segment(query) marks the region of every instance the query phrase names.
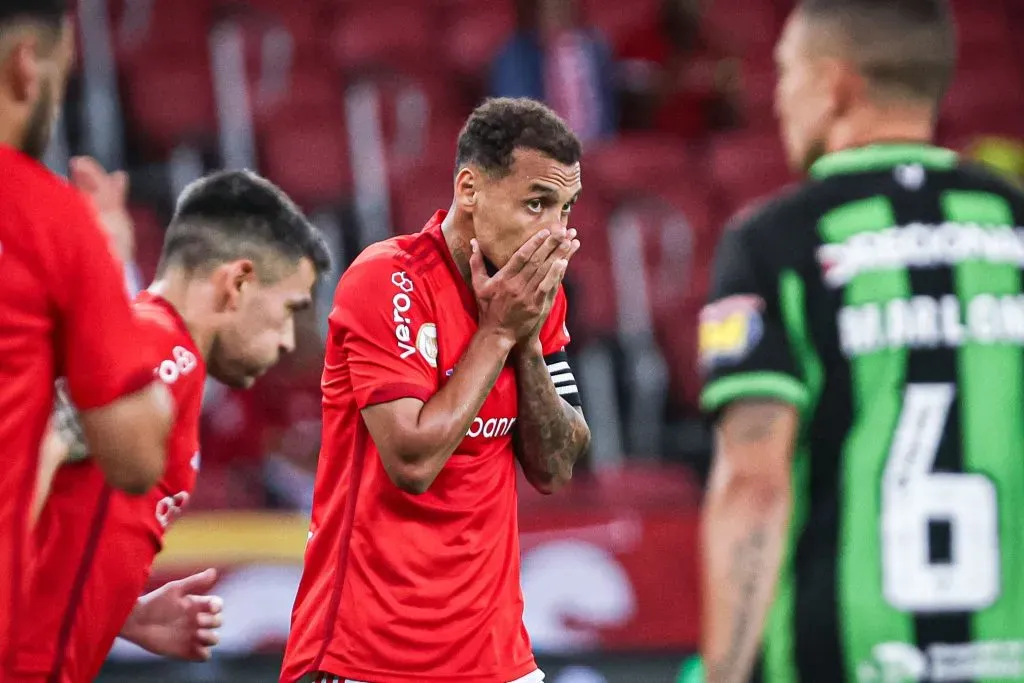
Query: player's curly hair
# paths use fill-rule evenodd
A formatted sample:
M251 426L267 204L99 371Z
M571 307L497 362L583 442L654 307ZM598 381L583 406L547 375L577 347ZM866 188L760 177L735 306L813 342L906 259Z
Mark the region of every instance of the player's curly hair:
M312 225L297 205L277 186L251 171L218 171L188 185L180 196L166 234L157 275L173 264L191 273L244 257L265 264L260 277L266 278L276 270L269 265L269 256L283 257L284 261L294 264L303 258L309 258L319 274L329 270L332 261L329 249L320 231Z
M511 171L514 150L519 149L535 150L563 164L570 165L579 162L582 152L581 143L561 118L543 103L527 98L494 98L486 101L472 112L460 133L457 145L456 171L470 163L499 178L506 175Z
M0 26L21 21L29 21L42 23L48 27L56 30L60 28L65 17L70 11L68 0L0 0Z
M833 27L848 57L856 63L876 93L885 96L908 97L938 104L952 80L956 59L955 25L949 0L801 0L796 10L811 20Z

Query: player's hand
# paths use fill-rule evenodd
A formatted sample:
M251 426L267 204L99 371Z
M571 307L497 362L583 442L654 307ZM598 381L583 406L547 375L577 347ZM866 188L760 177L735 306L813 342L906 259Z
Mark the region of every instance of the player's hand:
M127 206L129 180L127 174L122 171L108 172L92 157L75 157L70 160L69 166L71 183L78 189L90 198L97 212L102 226L114 243L119 258L126 263L134 259L134 227Z
M192 661L205 661L211 658L211 649L219 642L216 630L222 625L223 602L219 597L205 595L215 584L217 577L216 569L208 569L203 572L169 583L139 598L120 636L157 655Z
M565 270L553 289L547 292L542 312L533 330L519 345L522 348L533 344L540 349L540 333L549 315L565 272ZM564 258L568 263L580 248L580 242L577 238L577 229L569 229L561 246Z
M501 270L492 277L488 275L478 243L473 239L470 261L472 283L480 313L480 328L494 328L516 342L527 339L543 320L550 308L549 298L553 299L567 267L568 259L578 246L578 242L545 229L539 232L524 244Z

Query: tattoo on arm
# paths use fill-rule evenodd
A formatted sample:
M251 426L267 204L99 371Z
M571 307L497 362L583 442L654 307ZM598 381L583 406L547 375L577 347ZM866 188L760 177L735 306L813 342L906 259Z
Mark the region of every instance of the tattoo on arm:
M768 533L762 526L753 530L733 547L730 574L732 588L737 596L731 621L733 625L728 647L722 661L706 662L707 683L745 683L745 676L748 668L743 660L745 650L749 649L751 639L757 639L759 631L754 616L758 599L759 582L770 569L765 566L768 546Z
M589 443L590 433L581 412L571 406L557 394L542 355L523 353L517 359L518 403L518 416L516 436L516 451L526 473L534 484L548 484L557 479L566 480L570 478L574 464Z

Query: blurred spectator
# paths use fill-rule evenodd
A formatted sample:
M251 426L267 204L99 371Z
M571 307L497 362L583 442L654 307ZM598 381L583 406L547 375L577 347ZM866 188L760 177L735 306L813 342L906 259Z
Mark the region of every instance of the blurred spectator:
M973 160L982 164L1019 186L1024 187L1024 141L1000 137L983 137L974 141L970 147L967 156Z
M732 127L738 123L739 63L702 26L702 0L663 0L660 10L652 23L629 34L617 47L619 82L622 95L622 121L625 128L654 129L685 138L698 137L710 131Z
M595 29L581 25L576 0L516 0L517 31L494 59L491 73L491 95L508 97L527 97L545 101L563 117L581 140L586 141L612 134L615 129L615 102L610 51L602 35Z

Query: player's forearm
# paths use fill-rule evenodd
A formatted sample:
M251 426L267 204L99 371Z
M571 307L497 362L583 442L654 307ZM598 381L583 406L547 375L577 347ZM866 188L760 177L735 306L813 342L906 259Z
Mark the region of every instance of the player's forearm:
M412 492L424 492L438 475L451 455L466 436L505 364L515 342L505 335L482 329L474 336L446 385L422 406L414 428L409 431L397 446L398 458L405 465Z
M542 493L551 493L565 485L571 478L575 462L590 444L590 431L582 414L559 396L547 367L539 345L531 345L517 352L516 362L518 397L518 411L516 437L516 454L530 483Z
M729 471L717 463L710 480L703 514L704 608L702 654L706 669L706 683L747 683L755 660L768 610L773 597L782 557L791 505L790 487L785 483L774 484L748 475Z

